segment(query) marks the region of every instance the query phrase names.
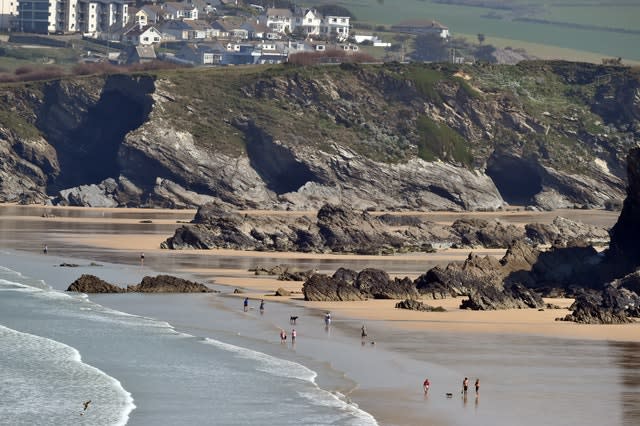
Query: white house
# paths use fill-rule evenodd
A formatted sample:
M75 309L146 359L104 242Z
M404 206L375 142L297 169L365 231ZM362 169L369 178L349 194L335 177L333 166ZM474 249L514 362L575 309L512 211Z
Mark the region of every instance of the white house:
M168 2L162 6L166 14L166 18L170 20L176 20L180 19L187 20L198 20L198 7L196 6L184 3Z
M292 12L288 9L268 8L265 17L265 25L271 29L276 32L281 33L291 32L295 24L292 21Z
M134 25L131 29L123 33L122 41L125 43L131 44L136 46L141 45L147 45L160 44L162 40L162 33L157 29L153 26L149 26L144 28Z
M275 32L282 34L288 32L300 31L307 36L323 36L340 40L345 40L349 37L350 18L345 16L324 16L314 9L299 10L294 14L288 9L267 9L266 13L261 18L265 25Z
M391 30L396 32L420 35L431 34L436 35L443 39L448 39L450 36L449 28L445 26L437 21L413 20L408 20L392 26Z

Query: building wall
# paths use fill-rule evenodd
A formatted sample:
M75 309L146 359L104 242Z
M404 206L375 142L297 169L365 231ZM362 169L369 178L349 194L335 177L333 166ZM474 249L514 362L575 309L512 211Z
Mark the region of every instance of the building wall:
M93 0L9 0L17 4L13 27L16 31L37 33L72 32L80 31L85 32L107 31L110 26L119 22L123 27L128 20L127 11L128 7L123 0L113 0L108 3L97 2ZM5 3L7 0L0 0Z
M7 31L10 27L12 18L16 17L18 13L18 0L0 0L0 30Z

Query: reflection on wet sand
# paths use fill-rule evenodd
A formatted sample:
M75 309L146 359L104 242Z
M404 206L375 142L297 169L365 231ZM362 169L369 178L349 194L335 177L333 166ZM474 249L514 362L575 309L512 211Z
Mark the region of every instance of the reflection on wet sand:
M621 398L623 421L623 425L636 425L640 424L640 343L634 342L610 342L609 344L613 350L616 362L619 368L621 391Z

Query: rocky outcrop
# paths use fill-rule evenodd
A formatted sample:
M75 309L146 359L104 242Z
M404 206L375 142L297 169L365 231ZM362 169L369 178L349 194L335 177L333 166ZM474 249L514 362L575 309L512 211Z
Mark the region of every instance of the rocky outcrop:
M414 283L408 278L401 279L397 278L391 280L388 274L382 270L372 268L368 268L361 271L355 279L354 284L362 293L375 299L393 299L416 298L418 295Z
M564 317L557 320L570 321L585 324L621 324L634 322L630 315L638 317L637 309L628 310L630 306L637 307L640 300L640 298L634 293L618 289L608 284L602 292L592 291L586 291L579 294L570 308L572 312Z
M92 275L85 274L71 284L66 290L72 292L95 293L124 293L129 292L152 293L209 293L214 291L205 285L169 275L159 275L155 277L145 276L139 285L131 285L125 288L110 284Z
M192 224L182 226L175 231L174 235L162 243L161 247L171 249L200 249L229 248L241 250L275 251L326 252L369 254L391 254L397 252L407 252L432 251L432 244L451 245L455 243L459 245L461 240L453 230L446 231L444 226L431 227L427 224L409 225L405 227L391 226L366 212L358 212L343 206L323 205L314 219L304 216L257 216L241 215L220 204L210 202L199 209Z
M127 292L127 289L111 284L93 275L84 274L68 286L67 291L71 292L92 293L122 293Z
M31 203L52 202L70 205L105 205L186 208L216 201L240 208L315 210L328 203L349 205L356 209L457 210L494 210L508 203L536 204L543 208L578 206L596 207L623 196L624 154L638 136L638 77L629 69L559 62L524 62L514 66L476 65L464 68L465 80L458 78L459 69L439 64L394 64L327 67L310 74L286 67L273 67L267 75L259 69L236 73L221 69L197 73L114 75L64 79L5 86L0 92L0 155L0 201ZM545 81L554 86L532 85L530 81ZM564 99L567 93L582 93Z
M147 276L143 278L140 284L133 286L128 286L127 290L128 292L151 293L209 293L214 291L203 284L168 275L159 275L155 277Z
M630 272L636 267L640 265L640 226L640 148L634 148L629 152L627 162L628 183L627 196L624 201L622 210L617 222L611 230L611 239L610 246L607 256L609 262L617 264L626 273Z
M313 274L303 285L302 290L306 301L357 301L366 300L366 296L359 290L352 285L345 282L323 274Z
M522 230L513 225L496 220L489 221L480 219L458 219L452 225L453 231L459 235L461 239L461 243L466 246L477 246L489 248L502 248L506 247L515 240L523 238L523 234Z
M560 246L574 246L580 242L593 245L601 245L609 243L609 236L608 231L599 227L578 222L558 216L549 224L534 223L525 225L525 232L527 237L536 244Z
M413 299L406 299L395 304L395 308L400 309L412 310L426 312L445 312L446 310L441 307L434 307L426 304L420 301Z

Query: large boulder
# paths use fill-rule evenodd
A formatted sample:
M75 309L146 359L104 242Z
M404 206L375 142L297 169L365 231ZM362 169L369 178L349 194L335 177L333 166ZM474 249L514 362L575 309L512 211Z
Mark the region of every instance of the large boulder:
M305 300L310 301L355 301L366 300L367 298L362 292L352 285L324 274L314 274L305 281L302 288Z
M130 286L127 288L128 292L155 293L208 293L214 291L205 285L169 275L159 275L155 277L147 276L143 278L140 284L134 286Z
M583 324L621 324L634 322L626 313L623 304L621 307L621 302L624 303L624 298L614 287L609 286L603 292L589 291L585 291L578 295L569 309L572 310L572 314L568 314L563 318L558 318L558 320L575 322Z
M593 244L605 244L609 242L609 233L604 229L593 225L589 225L558 216L549 224L534 223L525 225L525 232L527 237L534 243L547 245L564 246L570 245L571 241L584 241Z
M427 312L434 312L432 311L441 312L447 311L441 307L433 307L415 299L406 299L396 303L395 308L400 309L413 310Z
M77 279L65 290L71 292L94 293L123 293L127 291L126 289L109 283L93 275L84 274Z
M493 220L489 221L481 219L469 218L456 220L452 225L453 231L459 234L461 239L462 244L473 247L478 246L489 248L502 248L506 247L515 240L522 239L524 235L523 231L514 225L504 223L498 220Z

